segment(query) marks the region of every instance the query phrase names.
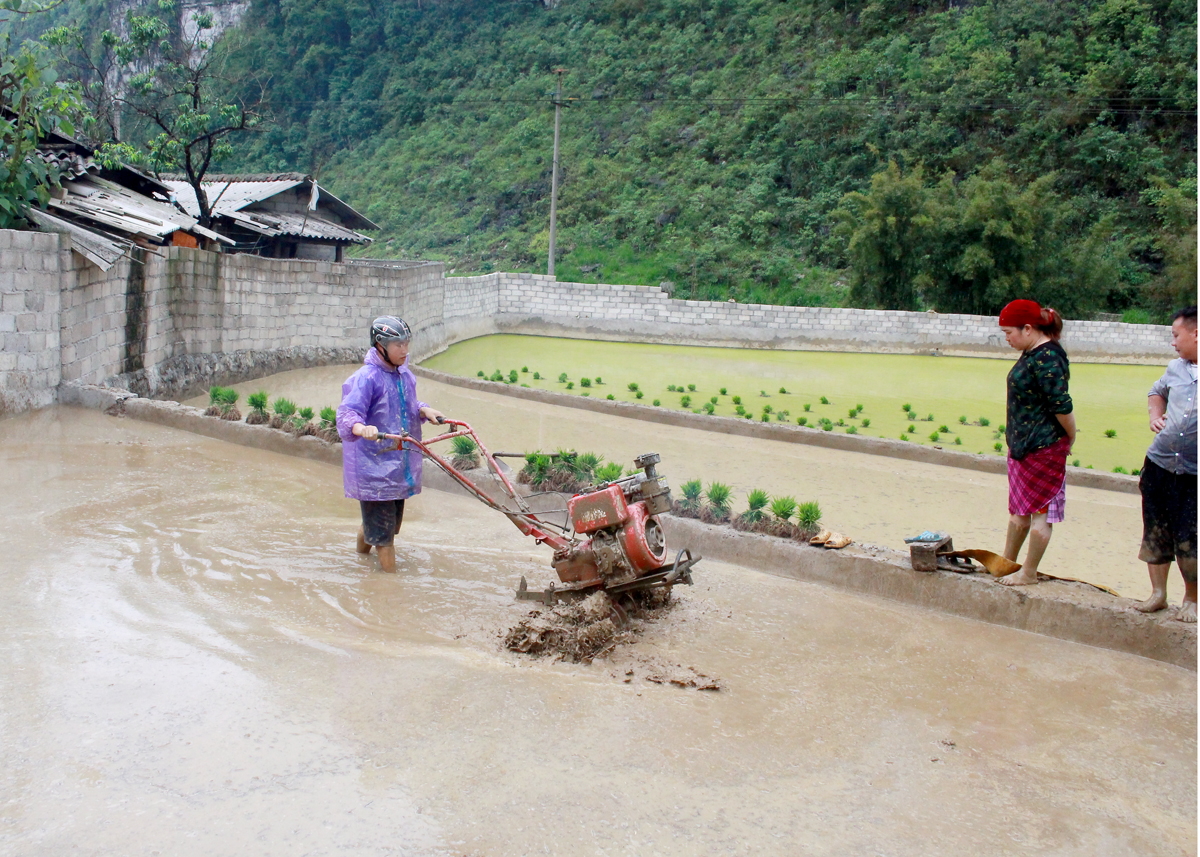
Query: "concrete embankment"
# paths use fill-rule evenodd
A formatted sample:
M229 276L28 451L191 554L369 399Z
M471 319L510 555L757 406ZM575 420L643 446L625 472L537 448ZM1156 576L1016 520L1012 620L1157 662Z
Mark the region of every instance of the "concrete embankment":
M802 444L999 474L1006 474L1006 459L995 455L979 455L883 438L828 432L813 428L708 415L632 403L585 397L448 374L417 366L413 370L418 376L446 384L543 403L611 414L644 421L740 436ZM1069 485L1135 494L1139 491L1137 477L1067 466L1067 481Z
M984 574L960 575L949 572L921 573L911 570L905 553L873 545L855 546L835 552L666 515L666 528L671 545L685 546L702 555L781 576L811 582L1075 642L1129 653L1196 670L1197 627L1173 621L1166 613L1147 615L1134 610L1135 600L1112 596L1085 584L1053 581L1018 589L1001 587ZM204 417L199 409L174 403L139 399L127 391L83 386L72 388L72 402L242 445L339 465L341 457L339 449L313 437L298 438L270 428ZM427 466L425 483L430 489L446 491L461 491L448 477Z

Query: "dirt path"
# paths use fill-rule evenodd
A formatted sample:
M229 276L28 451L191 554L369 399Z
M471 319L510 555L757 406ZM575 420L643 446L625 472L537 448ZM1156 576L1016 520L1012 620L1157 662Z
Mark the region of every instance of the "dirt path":
M427 491L407 511L394 578L351 550L357 508L342 498L337 469L82 410L54 409L0 423L0 511L8 525L0 578L6 620L0 627L0 795L0 854L246 854L328 853L445 855L572 854L1179 854L1196 850L1196 675L1181 668L868 599L707 561L666 619L647 627L627 655L587 666L530 659L503 649L502 633L530 609L510 598L518 576L548 580L546 555L502 519L465 498ZM679 664L722 679L717 694L655 682L651 671Z

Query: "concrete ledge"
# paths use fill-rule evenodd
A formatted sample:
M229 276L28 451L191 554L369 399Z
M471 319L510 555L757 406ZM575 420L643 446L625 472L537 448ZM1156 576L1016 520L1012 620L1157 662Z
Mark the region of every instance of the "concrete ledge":
M999 474L1007 473L1005 458L926 447L916 443L831 432L813 428L691 413L646 405L580 396L452 375L418 366L412 370L420 377L446 384L555 405L570 407L646 421L741 436L803 444ZM1071 485L1136 494L1139 490L1137 477L1067 466L1067 483Z
M986 574L961 575L949 572L919 573L910 569L906 554L884 547L852 546L836 553L780 539L707 524L666 514L662 519L671 545L686 546L703 556L783 576L1062 639L1150 658L1196 671L1197 626L1172 621L1163 613L1147 615L1134 610L1134 600L1109 595L1085 584L1053 582L1015 589L999 586ZM341 466L341 449L314 437L297 438L277 430L203 416L202 410L172 402L114 396L126 416L250 447ZM426 467L423 482L431 490L462 492L462 488L434 467ZM79 398L103 407L104 395Z
M889 548L852 546L840 551L829 551L774 537L737 531L667 514L662 518L670 547L686 546L703 556L786 577L829 586L1078 643L1124 652L1180 666L1193 671L1197 670L1197 626L1168 619L1166 611L1147 615L1134 610L1135 600L1111 595L1082 583L1047 581L1031 587L1012 588L999 585L987 573L963 574L942 571L927 573L912 571L907 554Z

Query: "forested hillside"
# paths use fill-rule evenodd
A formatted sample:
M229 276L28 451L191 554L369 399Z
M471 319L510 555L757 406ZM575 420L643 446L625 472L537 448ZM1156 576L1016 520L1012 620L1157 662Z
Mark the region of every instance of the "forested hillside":
M370 255L443 258L461 272L546 267L555 68L564 68L559 236L559 278L675 284L677 296L805 303L833 302L993 312L1013 294L1033 294L1077 316L1099 311L1160 310L1194 292L1196 169L1196 3L1192 0L1005 0L998 2L903 2L892 0L563 0L550 10L537 0L254 0L239 29L226 35L230 74L252 99L264 90L274 123L238 143L228 169L310 170L383 227Z

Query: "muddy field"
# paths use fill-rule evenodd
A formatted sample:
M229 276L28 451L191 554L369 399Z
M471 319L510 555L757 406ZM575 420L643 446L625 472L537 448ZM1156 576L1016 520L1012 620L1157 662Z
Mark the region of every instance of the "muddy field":
M591 854L1179 854L1196 852L1196 674L1180 668L878 601L706 561L672 609L612 656L586 665L540 660L505 650L503 636L530 609L510 597L519 576L548 582L546 555L498 516L465 498L429 491L410 504L398 550L398 575L384 576L352 550L357 507L342 498L338 469L77 409L52 409L0 423L0 504L7 527L0 577L6 620L0 628L0 854L380 854L444 855ZM719 678L720 690L702 691L661 680L675 668Z
M687 479L718 480L733 486L734 512L744 511L746 494L753 488L820 502L826 525L857 540L903 549L903 538L932 528L953 534L956 546L1002 551L1007 520L1007 483L1006 476L876 456L641 422L633 419L544 405L422 380L417 384L420 396L451 416L471 422L493 451L555 450L560 447L594 451L627 465L641 452L656 451L663 455L660 469L676 488ZM1067 522L1057 525L1042 568L1046 573L1090 581L1113 589L1126 596L1142 598L1150 594L1146 566L1136 559L1141 537L1140 496L1072 486L1067 491ZM339 401L341 384L353 367L334 366L283 373L237 386L243 396L259 388L317 407ZM1171 582L1173 596L1183 591L1178 575ZM201 398L189 402L202 405L208 400Z

